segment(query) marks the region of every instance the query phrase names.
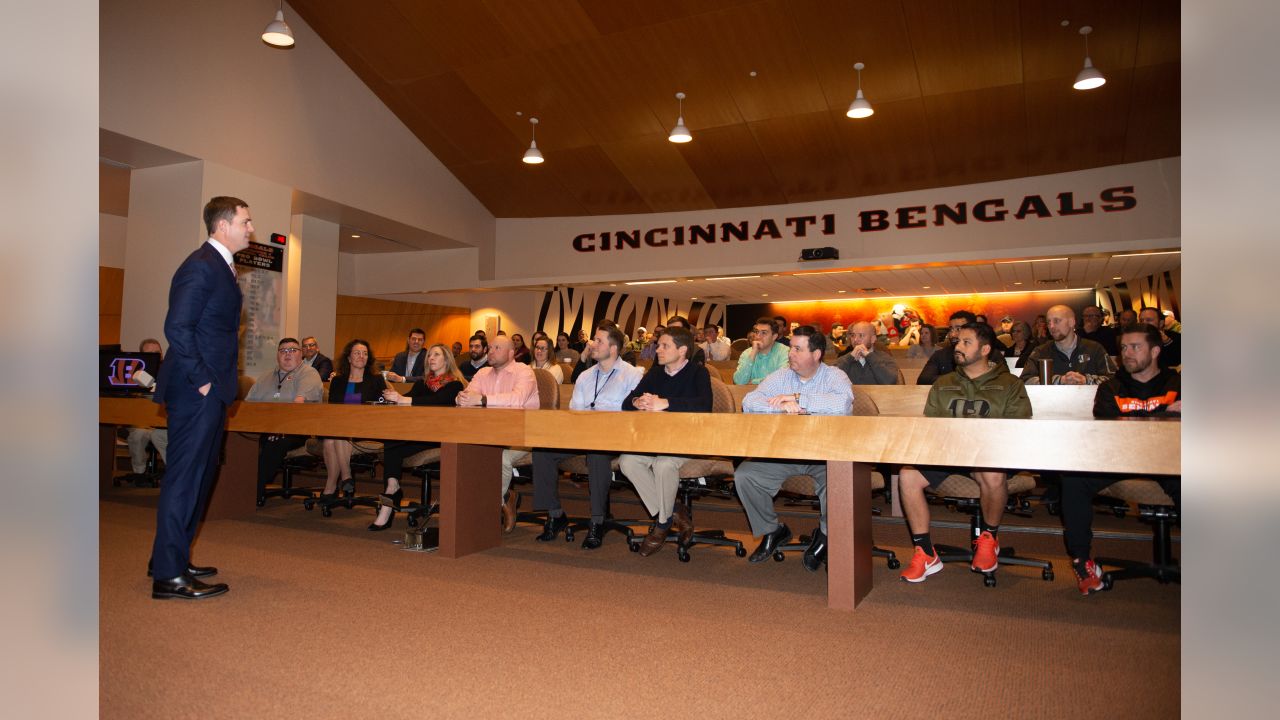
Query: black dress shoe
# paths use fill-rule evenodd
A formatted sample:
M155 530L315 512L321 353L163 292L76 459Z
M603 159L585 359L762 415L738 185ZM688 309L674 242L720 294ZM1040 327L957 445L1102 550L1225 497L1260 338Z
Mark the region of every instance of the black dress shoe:
M553 518L549 516L545 522L542 533L536 536L536 540L542 542L548 542L555 539L557 535L568 527L569 523L568 515L563 515Z
M218 596L226 593L229 589L225 583L207 584L198 579L186 574L182 575L168 580L158 580L153 582L152 597L156 599L167 599L171 598L195 600Z
M827 549L827 536L819 529L815 529L812 539L808 547L803 554L802 559L803 566L807 571L816 572L824 561Z
M784 524L780 524L778 528L763 536L759 545L749 558L750 563L759 563L771 557L779 546L783 545L791 538L792 534L788 527Z
M592 523L589 528L587 535L582 543L582 548L589 550L597 549L602 546L603 538L606 531L603 524Z
M208 566L205 567L195 566L188 563L185 574L196 578L214 576L218 572L216 567ZM153 577L152 566L152 561L148 561L147 577Z

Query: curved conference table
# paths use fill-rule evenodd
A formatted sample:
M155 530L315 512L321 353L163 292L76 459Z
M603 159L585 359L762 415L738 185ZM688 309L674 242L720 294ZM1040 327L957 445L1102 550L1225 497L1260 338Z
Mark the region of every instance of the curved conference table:
M798 416L749 414L611 413L558 410L518 410L236 402L229 411L228 430L234 432L345 436L399 440L428 440L442 443L438 555L457 558L500 545L503 538L493 509L500 495L500 449L510 446L733 457L821 459L828 463L828 606L852 611L872 587L870 468L874 463L933 464L1146 475L1180 475L1180 422L1041 418L1028 420L927 418L918 416ZM254 513L257 444L229 433L226 458L210 501L210 518ZM100 481L109 487L115 446L112 426L164 426L163 408L143 398L100 398L102 466ZM1031 400L1050 391L1069 388L1037 388Z

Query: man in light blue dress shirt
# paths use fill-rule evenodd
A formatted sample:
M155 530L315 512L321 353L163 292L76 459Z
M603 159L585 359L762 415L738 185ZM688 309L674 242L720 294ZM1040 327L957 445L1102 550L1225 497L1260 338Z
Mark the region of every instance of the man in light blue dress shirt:
M598 411L620 411L622 404L643 377L643 371L618 357L627 340L616 325L610 324L597 329L591 343L591 356L598 361L578 377L569 406L569 410ZM570 523L562 508L558 494L559 464L562 460L584 453L538 449L533 454L534 506L536 510L546 510L548 514L543 531L536 539L545 542L552 541ZM608 507L608 496L612 478L611 462L615 456L601 453L586 453L589 476L591 511L591 524L582 545L585 550L601 547Z
M768 375L743 401L743 412L838 415L851 415L853 400L852 384L844 372L822 362L826 347L827 337L814 326L797 327L792 336L787 366ZM748 460L739 466L734 477L735 489L745 509L755 536L764 536L749 561L758 563L772 556L775 550L790 539L792 533L785 524L780 524L772 500L787 478L794 475L813 476L821 510L820 525L804 555L803 564L808 571L816 571L822 562L827 547L826 462L807 463L769 460L758 461Z

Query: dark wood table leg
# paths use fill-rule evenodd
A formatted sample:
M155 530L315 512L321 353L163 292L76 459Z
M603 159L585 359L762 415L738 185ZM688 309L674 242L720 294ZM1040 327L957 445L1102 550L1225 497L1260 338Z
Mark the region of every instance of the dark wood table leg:
M116 434L117 429L116 425L100 425L100 451L99 480L100 496L107 494L113 486L113 480L115 473Z
M439 512L439 556L457 558L501 545L501 523L500 506L502 448L498 447L444 443L441 447L441 470Z
M870 465L856 462L827 462L828 558L828 608L850 611L855 609L872 588L872 555Z
M219 467L205 512L205 520L251 517L256 513L256 486L258 447L257 435L246 437L237 432L227 432L225 436L225 452L223 464Z

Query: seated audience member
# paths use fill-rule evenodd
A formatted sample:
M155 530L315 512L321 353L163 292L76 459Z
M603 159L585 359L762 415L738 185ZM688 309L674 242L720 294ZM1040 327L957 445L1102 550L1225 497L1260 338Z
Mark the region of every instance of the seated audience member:
M669 318L666 324L667 328L679 327L690 331L692 336L693 330L688 320L682 316L677 315ZM706 360L706 356L696 340L690 349L690 361L699 364L705 364Z
M290 337L279 340L276 361L278 366L258 377L245 398L245 402L320 403L323 395L323 384L320 376L314 367L303 364L303 350L296 339ZM289 452L306 444L307 436L299 435L261 434L259 438L259 451L257 485L258 496L261 497L266 485L275 477Z
M531 336L528 346L531 354L534 345L539 338L547 338L550 343L550 336L541 330L536 330Z
M552 353L549 337L543 336L534 341L530 365L534 369L543 369L552 374L558 384L564 384L563 372Z
M692 328L695 345L700 348L705 341L705 328L703 327Z
M892 385L897 383L899 368L888 350L876 350L876 336L873 324L864 321L856 323L851 327L851 351L836 361L835 367L846 373L853 385Z
M1028 358L1021 374L1022 380L1029 384L1039 384L1039 359L1052 359L1051 384L1074 385L1096 385L1109 379L1111 373L1106 350L1096 342L1079 337L1076 331L1076 320L1074 311L1066 305L1055 305L1047 311L1048 326L1052 341L1038 345Z
M789 346L789 334L791 327L786 317L780 315L772 317L772 323L775 329L776 339L775 341L785 346Z
M705 366L689 361L689 355L692 345L692 336L686 328L677 327L668 329L658 340L656 361L621 405L624 411L671 412L709 412L713 409L710 377ZM633 485L650 515L657 520L640 545L639 554L646 557L659 550L674 528L682 545L687 545L692 535L693 527L688 508L676 500L679 486L679 471L687 457L625 454L620 456L620 469Z
M525 345L522 334L516 333L511 336L511 340L513 349L513 361L529 365L532 359L530 349Z
M707 324L704 329L704 341L701 345L701 349L708 360L720 362L727 361L731 354L731 343L728 338L720 334L720 326L713 324Z
M1138 322L1155 327L1161 334L1161 350L1158 356L1160 368L1169 368L1181 366L1180 339L1180 334L1173 331L1166 331L1163 327L1163 317L1158 309L1146 305L1138 312Z
M335 377L331 380L328 395L328 402L334 404L359 404L378 400L386 388L386 382L382 376L367 367L374 355L370 345L362 339L354 339L346 344L339 359ZM322 443L324 459L327 471L326 483L321 495L322 500L335 498L340 483L343 492L355 492L350 460L354 451L353 440L348 438L324 438Z
M743 412L836 415L849 415L852 409L853 391L848 377L838 369L822 362L827 338L812 326L800 326L793 333L787 367L775 371L743 399ZM789 476L806 474L813 477L820 506L820 525L804 554L802 562L806 570L816 571L824 558L827 545L826 464L823 460L804 463L772 460L747 460L738 467L734 476L734 486L748 516L753 536L761 536L761 542L748 560L755 564L770 558L776 549L790 539L792 533L785 523L780 523L772 501Z
M587 344L586 336L584 330L579 330L575 332L574 341L569 345L575 350L582 353Z
M535 375L531 366L514 361L514 349L512 340L504 337L496 337L489 348L488 367L479 369L466 388L456 396L456 404L462 407L539 409L539 398ZM512 473L511 464L516 454L510 450L505 450L503 454L500 503L504 530L510 532L515 526L517 493L510 488Z
M557 336L556 341L556 348L554 354L556 361L574 366L580 359L580 352L570 347L570 339L568 334L564 332L560 332Z
M987 318L985 314L980 314L975 314L975 322L983 324L989 324Z
M322 382L328 381L334 374L333 361L320 353L318 347L318 343L315 337L309 336L302 340L303 364L315 369Z
M410 331L405 350L399 353L394 357L391 370L386 373L386 379L392 382L415 382L424 376L425 357L422 351L425 344L425 331L419 328L415 328Z
M646 334L645 341L645 345L639 356L639 360L653 362L656 357L657 342L666 329L664 325L656 325L654 331Z
M487 344L487 340L488 340L486 331L482 329L478 329L474 331L473 336L478 336L485 339Z
M1121 330L1125 327L1138 323L1138 313L1131 309L1126 308L1121 310L1117 317L1117 322L1114 329Z
M1047 320L1045 315L1037 315L1032 328L1032 340L1038 346L1052 339L1049 330Z
M1113 378L1097 386L1092 414L1097 418L1157 417L1181 419L1180 373L1170 368L1161 367L1157 359L1162 351L1162 339L1158 328L1145 324L1135 324L1122 329L1120 337L1120 367ZM1108 474L1079 475L1063 474L1061 492L1061 515L1064 527L1064 540L1082 595L1103 590L1102 571L1091 557L1093 498L1099 491L1129 476ZM1180 477L1162 477L1155 478L1180 510Z
M740 385L757 384L771 373L787 365L788 347L777 342L776 326L772 318L762 317L757 319L751 332L751 347L746 349L739 357L738 364L733 376L734 383Z
M132 476L141 482L146 479L145 473L148 460L146 450L148 444L154 445L162 461L167 462L167 428L130 427L126 439L130 457ZM139 352L151 352L163 355L162 347L159 341L153 338L146 338L139 345Z
M1015 320L1011 315L1006 315L1001 318L1000 322L999 333L1002 334L1011 334Z
M848 350L847 344L848 340L845 326L840 323L834 323L831 328L827 344L829 348L839 355L845 354Z
M393 388L383 390L383 399L402 405L425 406L454 406L458 394L466 388L466 382L454 361L453 355L441 344L435 344L426 350L426 374L403 396ZM400 480L403 472L403 464L406 459L422 451L439 446L439 442L397 441L385 441L383 455L384 484L383 503L374 522L367 527L371 531L387 530L392 524L395 510L400 506L403 494Z
M949 319L949 331L945 340L929 358L919 374L916 384L921 385L931 385L940 377L952 372L955 368L954 352L955 348L955 336L959 329L967 324L975 324L974 314L966 310L961 310L953 313Z
M580 352L579 360L573 370L570 380L576 382L582 373L594 365L596 361L592 356L593 343L587 343ZM607 319L602 319L597 324L595 330L606 329L618 327L615 322Z
M647 343L647 329L643 326L638 326L632 339L628 343L623 352L624 355L631 353L638 359L640 355Z
M926 358L930 358L937 348L935 344L936 331L933 326L926 324L920 324L918 332L918 343L908 346L907 355L907 359Z
M1028 360L1036 347L1031 338L1031 326L1023 321L1017 321L1012 325L1011 336L1011 342L1004 352L1006 358L1016 358L1015 367L1021 368L1025 367Z
M576 455L586 454L591 510L590 527L581 547L589 550L601 547L612 476L611 462L615 454L538 449L533 454L534 509L548 511L542 533L536 539L543 542L551 541L570 524L559 499L559 462ZM616 326L597 329L589 350L597 362L582 373L575 383L569 409L585 411L621 411L623 403L639 382L644 372L619 358L619 352L625 343L625 337Z
M477 334L472 336L469 340L468 358L461 364L460 369L464 380L470 381L479 370L487 366L489 346L485 337Z
M1163 313L1163 323L1161 329L1168 332L1175 332L1181 335L1182 329L1181 324L1170 310L1165 310Z
M463 350L463 346L461 342L455 341L452 345L451 349L452 353L455 358L455 365L456 363L457 359L461 357Z
M1102 308L1095 306L1088 306L1081 311L1082 328L1077 334L1082 338L1091 340L1101 345L1109 356L1114 356L1118 355L1115 331L1103 324Z
M995 340L994 332L988 325L973 323L958 329L954 346L956 370L939 378L931 387L925 407L925 416L965 418L975 417L1030 418L1032 411L1024 384L1011 374L1002 358L991 361ZM950 474L970 474L978 484L980 492L980 533L973 541L974 553L971 570L988 574L998 567L998 530L1007 500L1007 472L1001 469L936 466L904 466L899 475L899 495L914 549L912 560L900 576L907 582L918 583L942 569L943 565L932 544L930 534L930 512L925 493L925 487L938 487Z

